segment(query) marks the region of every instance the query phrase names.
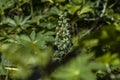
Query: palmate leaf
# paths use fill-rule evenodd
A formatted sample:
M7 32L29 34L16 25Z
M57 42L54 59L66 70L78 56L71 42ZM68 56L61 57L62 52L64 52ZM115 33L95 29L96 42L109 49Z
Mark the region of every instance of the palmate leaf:
M40 31L42 32L38 32L35 40L37 46L42 47L40 48L45 48L47 43L48 42L53 42L54 41L54 37L52 36L56 33L49 31L51 32L47 31L49 32Z
M20 36L20 40L30 42L31 41L29 36L23 34L21 35Z
M0 24L3 25L1 24L6 24L11 27L15 27L13 28L19 27L24 30L28 27L30 26L29 21L29 20L31 16L26 16L28 17L23 18L23 16L15 16L13 19L8 17L9 18L4 19Z
M6 21L6 24L10 25L8 26L16 27L17 26L14 20L10 18L6 18L8 19L4 21Z
M80 55L82 56L78 56L78 57L74 59L66 65L59 68L54 72L53 72L52 76L54 80L96 80L96 78L95 73L94 75L91 71L93 68L88 64L93 62L89 61L89 59L93 56L89 55ZM96 65L95 63L94 67Z
M22 35L16 35L12 38L14 39L8 39L7 41L14 43L25 45L31 46L31 44L36 46L41 49L43 49L47 47L47 44L48 42L51 43L54 41L54 37L53 36L55 33L51 31L46 32L42 31L41 31L37 33L33 30L30 34L31 35L20 34Z

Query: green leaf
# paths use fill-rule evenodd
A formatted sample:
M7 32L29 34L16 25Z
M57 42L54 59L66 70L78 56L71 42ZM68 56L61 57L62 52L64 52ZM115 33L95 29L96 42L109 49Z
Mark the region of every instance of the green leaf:
M115 27L116 30L119 31L120 31L120 24L114 23Z
M70 0L75 4L81 4L83 1L84 0Z
M16 24L14 20L10 18L7 18L7 20L5 20L5 24L7 24L13 27L16 27Z
M55 2L62 3L60 2L65 2L67 0L55 0Z
M86 39L88 40L83 41L83 43L85 46L86 47L94 47L98 45L99 41L98 39L88 39L90 40Z
M54 24L50 23L46 23L42 22L44 23L40 23L40 26L44 28L51 29L55 28L56 26Z
M32 16L27 16L26 18L22 19L21 24L22 25L26 24L30 18Z
M48 13L53 14L59 14L60 12L60 10L56 7L52 7Z
M104 39L110 38L109 37L108 32L106 30L102 30L101 34L101 38Z
M81 15L92 11L90 7L88 6L86 6L81 9L83 10L80 10L76 13L80 16Z
M68 64L66 64L66 65L59 68L54 72L53 73L52 75L53 79L58 80L81 80L79 79L88 80L96 80L96 79L95 75L90 71L92 70L88 63L89 63L89 59L91 58L91 55L80 55L82 56L79 55L78 57L73 59L72 61L68 62ZM87 74L87 78L86 76Z
M102 56L97 58L96 60L103 63L104 64L114 64L115 65L120 64L120 59L119 59L117 54L112 54L109 52L106 53L106 54Z
M69 13L73 15L74 15L76 11L80 9L80 6L78 6L74 5L74 7L72 4L70 10L69 8Z
M24 35L20 35L20 38L21 40L30 42L31 41L29 37L28 36L23 34Z
M33 30L30 35L31 40L34 41L36 36L35 30Z

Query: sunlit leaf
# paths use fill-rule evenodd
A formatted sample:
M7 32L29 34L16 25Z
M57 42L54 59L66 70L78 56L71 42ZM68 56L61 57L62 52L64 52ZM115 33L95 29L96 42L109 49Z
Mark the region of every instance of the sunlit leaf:
M71 6L70 11L69 9L69 13L73 15L76 11L80 9L80 6Z

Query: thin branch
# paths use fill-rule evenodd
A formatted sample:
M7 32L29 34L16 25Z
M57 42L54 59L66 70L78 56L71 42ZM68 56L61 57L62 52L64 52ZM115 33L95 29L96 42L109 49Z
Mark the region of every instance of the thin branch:
M106 10L108 1L109 0L105 0L105 4L103 5L103 9L101 15L100 13L100 18L103 17L104 14Z
M102 0L98 0L96 6L97 7L99 7L99 5L101 1Z
M24 2L20 4L14 8L13 8L9 11L12 12L16 10L20 7L26 3L27 3L29 2Z
M31 10L31 15L33 18L33 7L32 0L30 0L30 4Z
M95 21L99 19L100 18L84 18L85 21Z
M17 68L5 67L6 70L18 71L20 69Z

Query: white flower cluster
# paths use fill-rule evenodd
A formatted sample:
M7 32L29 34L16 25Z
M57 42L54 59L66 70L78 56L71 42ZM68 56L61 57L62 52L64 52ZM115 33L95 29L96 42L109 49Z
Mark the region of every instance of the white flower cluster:
M60 58L61 57L65 56L65 54L66 56L68 52L69 52L72 45L71 39L71 35L69 30L70 26L68 22L69 20L70 19L66 18L67 14L66 12L61 12L60 15L58 23L58 26L56 28L58 32L57 33L55 39L55 44L57 48L56 52L55 50L55 55Z

